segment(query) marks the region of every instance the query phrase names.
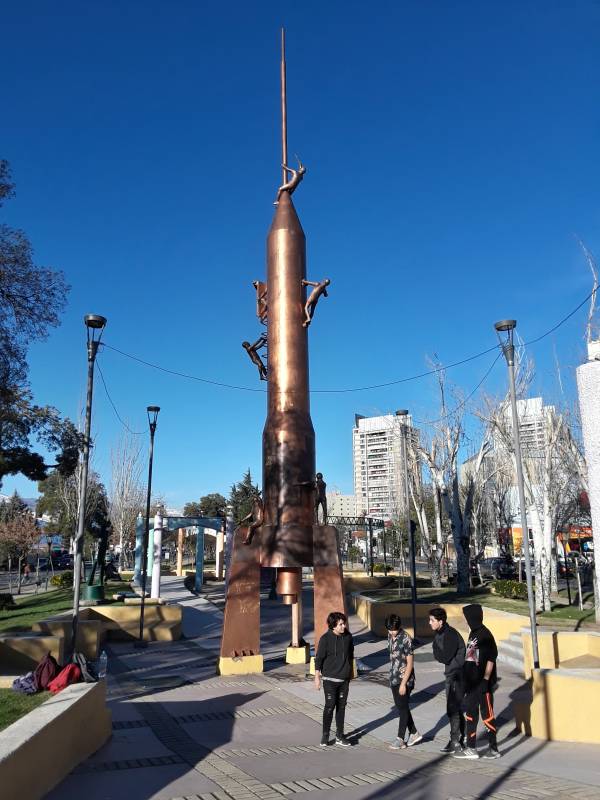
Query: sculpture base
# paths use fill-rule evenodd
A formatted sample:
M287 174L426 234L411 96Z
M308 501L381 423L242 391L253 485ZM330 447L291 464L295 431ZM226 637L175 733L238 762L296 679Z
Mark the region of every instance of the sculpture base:
M217 673L223 676L258 674L264 672L263 659L262 653L258 655L231 657L220 657L218 662Z
M222 634L220 656L222 661L259 657L260 649L260 538L256 531L250 544L244 544L247 528L236 528L233 542ZM226 674L243 674L237 671ZM259 670L249 670L262 672L262 665Z
M310 658L310 644L303 645L305 646L293 647L291 646L287 648L286 653L285 662L288 664L305 664L309 662Z

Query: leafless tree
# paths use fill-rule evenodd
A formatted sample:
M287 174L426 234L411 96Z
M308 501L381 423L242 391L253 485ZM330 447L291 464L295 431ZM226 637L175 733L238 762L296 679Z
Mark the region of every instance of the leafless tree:
M443 508L448 519L456 553L457 567L457 589L459 593L468 593L470 586L470 551L474 519L476 490L482 479L484 459L490 448L489 438L486 430L468 469L459 477L459 455L465 442L464 420L466 412L466 402L457 391L453 392L455 404L450 410L446 398L447 393L445 372L441 369L437 374L440 403L440 418L431 424L433 432L428 447L418 446L418 452L429 471L434 489L434 500ZM440 512L436 512L436 537L443 537Z
M109 515L112 525L114 539L120 548L121 558L125 558L135 547L136 522L138 514L144 510L144 489L142 481L141 443L129 433L124 433L111 453L111 464L112 468L109 498Z

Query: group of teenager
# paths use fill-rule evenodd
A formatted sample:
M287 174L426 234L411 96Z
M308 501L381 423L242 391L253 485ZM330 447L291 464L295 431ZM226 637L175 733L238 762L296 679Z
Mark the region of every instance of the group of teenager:
M446 611L438 606L429 611L429 624L434 634L433 655L444 667L446 706L450 729L450 739L441 752L463 759L478 759L480 755L476 747L477 728L480 714L488 736L488 746L481 757L488 759L500 758L497 745L493 698L497 680L496 671L497 647L493 635L483 623L483 608L478 604L463 606L463 613L470 630L466 645L459 632L448 624ZM354 647L346 615L340 612L331 612L327 619L328 631L320 637L315 659L315 689L323 688L325 698L321 747L331 745L331 726L335 715L335 744L342 747L352 746L344 733L345 711L354 664ZM415 685L414 647L412 637L403 629L400 617L392 613L385 620L390 664L389 680L393 698L398 714L398 734L390 749L399 750L418 744L424 738L417 730L410 708L410 697Z

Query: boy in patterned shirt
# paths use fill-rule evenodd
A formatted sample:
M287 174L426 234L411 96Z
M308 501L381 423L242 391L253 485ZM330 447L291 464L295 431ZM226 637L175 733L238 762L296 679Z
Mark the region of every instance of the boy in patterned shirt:
M413 643L409 635L402 628L400 616L392 614L387 617L385 623L388 633L388 646L390 658L390 684L394 701L399 713L398 737L394 743L390 745L390 749L397 750L416 745L424 738L418 732L413 720L409 705L409 698L415 684ZM407 727L409 732L409 739L405 741Z

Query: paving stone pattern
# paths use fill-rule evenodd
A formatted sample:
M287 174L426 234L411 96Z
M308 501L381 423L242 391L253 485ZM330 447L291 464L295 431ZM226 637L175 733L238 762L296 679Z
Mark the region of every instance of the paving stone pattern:
M157 643L140 652L122 644L111 646L109 662L109 695L114 714L115 740L77 768L50 796L48 800L70 800L79 793L90 800L262 800L277 800L307 793L324 800L528 800L535 798L558 800L600 800L596 768L584 763L587 781L574 780L575 766L568 778L545 774L537 749L520 740L503 739L504 753L515 752L500 761L461 761L439 754L439 743L447 741L446 721L442 720L422 746L390 753L389 747L396 721L384 666L376 667L353 684L348 704L347 728L357 746L350 748L319 748L323 696L313 690L304 666L288 667L272 661L264 675L225 678L213 676L219 640L214 632L222 611L205 601L185 599L184 622L193 622L192 638L167 645ZM444 717L444 697L436 687L441 677L428 652L420 652L421 683L415 718L423 722L426 710L433 721ZM265 604L265 616L277 618L268 631L287 630L281 619L287 619L288 608ZM357 654L373 659L381 643L370 639ZM210 636L202 638L202 625L210 624ZM154 753L144 757L126 757L145 755L153 741ZM360 622L352 618L354 631L360 630ZM433 677L428 685L425 680L427 669Z

